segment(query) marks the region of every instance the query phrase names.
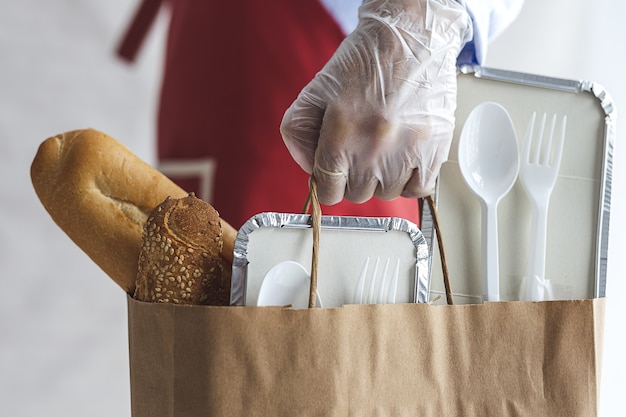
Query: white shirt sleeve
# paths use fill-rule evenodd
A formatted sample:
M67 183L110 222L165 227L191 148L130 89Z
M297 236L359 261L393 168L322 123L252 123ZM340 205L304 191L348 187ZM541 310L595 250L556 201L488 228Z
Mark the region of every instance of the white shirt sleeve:
M348 35L350 33L355 29L358 23L358 9L362 2L362 0L319 0L322 4L335 20L342 30L344 34Z
M472 40L467 43L459 56L458 64L480 64L484 62L486 56L488 43L496 37L516 19L525 0L456 0L464 5L472 19L474 35ZM333 17L346 35L353 31L358 23L358 9L363 0L320 0L323 5Z
M494 39L506 29L517 17L523 5L524 0L461 0L465 5L468 12L472 19L474 34L473 39L467 43L459 57L459 64L480 64L484 62L487 52L488 43Z

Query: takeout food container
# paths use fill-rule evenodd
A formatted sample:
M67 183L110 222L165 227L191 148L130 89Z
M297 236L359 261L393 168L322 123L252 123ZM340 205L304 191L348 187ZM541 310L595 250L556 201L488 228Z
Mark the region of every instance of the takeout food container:
M319 275L317 287L325 307L337 307L352 303L359 276L368 257L371 261L370 271L376 258L399 260L399 284L396 303L428 302L429 296L429 250L424 236L414 223L400 218L378 218L339 216L322 216L321 221L322 228L319 261ZM272 267L283 261L297 261L310 272L311 264L312 233L309 214L260 213L252 218L240 229L235 242L231 296L231 305L242 305L255 306L263 278Z
M481 303L481 218L479 202L463 182L458 163L458 140L466 118L476 105L489 101L502 105L510 114L521 150L527 126L533 112L567 116L564 150L558 178L550 200L546 254L546 277L551 280L556 299L582 299L605 296L610 212L612 159L616 124L616 113L610 96L602 86L595 82L568 80L487 68L467 66L458 77L458 97L455 130L448 161L443 164L436 194L438 212L446 241L446 249L451 285L456 303ZM519 180L502 200L498 208L500 279L501 301L517 301L528 264L530 237L530 205ZM432 245L434 233L429 211L425 205L420 227L433 251L431 295L443 293L440 263L436 245Z

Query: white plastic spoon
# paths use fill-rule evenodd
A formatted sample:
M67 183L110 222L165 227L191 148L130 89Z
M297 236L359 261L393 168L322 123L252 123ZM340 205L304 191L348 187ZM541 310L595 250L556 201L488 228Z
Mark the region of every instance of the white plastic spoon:
M309 304L310 280L310 275L302 265L293 261L285 261L279 263L271 268L265 276L261 284L257 302L257 306L280 306L291 305L295 308L307 308ZM317 307L322 307L322 302L317 292Z
M519 154L516 136L510 116L501 105L491 102L484 102L474 108L465 121L459 140L458 153L460 171L466 183L481 202L482 208L482 265L483 301L500 301L499 276L497 210L498 204L504 195L508 193L516 181L519 169Z

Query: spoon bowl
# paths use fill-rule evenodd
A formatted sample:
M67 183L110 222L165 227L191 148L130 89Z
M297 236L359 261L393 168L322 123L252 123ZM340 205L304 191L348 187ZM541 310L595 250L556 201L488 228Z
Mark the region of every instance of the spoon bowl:
M483 301L499 301L499 269L498 254L497 209L498 203L513 187L519 171L519 153L516 135L510 116L504 107L494 102L484 102L475 107L466 119L459 139L458 152L459 166L462 176L470 189L482 203L482 259Z
M297 262L291 261L285 261L279 263L271 268L265 276L261 284L257 302L257 306L282 306L291 305L295 308L308 308L309 303L310 283L310 275L302 265ZM322 307L322 302L317 292L317 307Z

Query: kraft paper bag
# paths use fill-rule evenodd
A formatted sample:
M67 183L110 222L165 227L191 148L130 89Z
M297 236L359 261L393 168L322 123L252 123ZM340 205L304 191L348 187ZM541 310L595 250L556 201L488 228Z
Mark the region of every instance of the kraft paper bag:
M129 298L132 417L199 416L509 416L597 416L600 362L605 299L535 302L503 302L469 305L438 306L423 304L384 305L353 305L332 309L290 309L274 307L207 307L144 303Z
M339 308L224 307L188 306L140 302L128 297L131 393L132 417L273 416L334 416L515 417L597 416L605 303L604 298L581 300L534 302L499 302L474 305L387 304L349 305ZM313 256L309 307L315 306L316 265L321 216L312 180L312 200ZM441 253L443 249L434 203L429 198ZM444 256L442 260L445 284L449 289ZM454 303L447 289L448 304Z

